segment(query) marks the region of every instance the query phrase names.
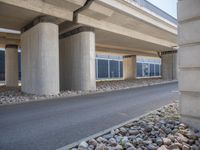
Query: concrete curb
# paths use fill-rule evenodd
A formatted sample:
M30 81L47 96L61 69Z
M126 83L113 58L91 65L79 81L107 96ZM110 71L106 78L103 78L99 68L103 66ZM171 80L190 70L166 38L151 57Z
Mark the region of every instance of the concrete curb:
M15 105L27 103L44 101L51 100L55 99L55 98L59 99L66 98L70 98L80 96L90 95L104 93L112 92L117 91L125 90L129 89L133 89L138 88L151 86L158 85L173 83L179 82L177 80L173 80L171 81L164 81L162 82L149 84L141 85L133 87L129 87L118 89L103 91L95 91L86 93L82 93L73 95L65 96L60 96L56 97L56 95L54 98L54 96L47 98L43 98L35 100L21 102L17 103L18 102L14 103L4 104L0 104L0 107L3 106Z
M134 121L139 120L139 119L151 114L156 113L156 111L157 111L163 108L164 106L161 107L154 110L144 114L132 119L117 125L107 129L101 131L95 134L90 136L77 141L73 143L57 149L55 150L68 150L78 145L83 141L88 141L90 139L96 138L100 136L104 135L108 133L112 130L114 130L121 127ZM164 105L167 106L168 106L172 104L171 102L170 104Z

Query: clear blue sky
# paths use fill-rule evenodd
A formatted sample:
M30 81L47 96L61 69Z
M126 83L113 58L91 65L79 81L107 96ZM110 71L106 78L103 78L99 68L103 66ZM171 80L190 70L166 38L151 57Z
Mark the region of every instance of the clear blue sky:
M176 18L177 18L177 0L147 0L150 2L161 9L168 13Z

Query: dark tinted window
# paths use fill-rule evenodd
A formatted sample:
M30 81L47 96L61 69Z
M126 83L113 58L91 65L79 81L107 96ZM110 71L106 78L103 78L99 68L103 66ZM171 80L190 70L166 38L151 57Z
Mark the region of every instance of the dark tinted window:
M160 74L160 68L159 70L160 66L161 65L156 64L155 66L155 70L156 76L159 76Z
M149 64L145 63L143 65L144 76L149 76Z
M155 76L154 69L154 64L150 64L150 76Z
M124 62L120 61L120 75L121 79L123 76L123 63Z
M98 60L98 78L108 78L108 60Z
M142 63L137 63L137 75L138 77L142 77Z
M110 78L115 78L119 77L119 65L118 61L112 60L110 60Z

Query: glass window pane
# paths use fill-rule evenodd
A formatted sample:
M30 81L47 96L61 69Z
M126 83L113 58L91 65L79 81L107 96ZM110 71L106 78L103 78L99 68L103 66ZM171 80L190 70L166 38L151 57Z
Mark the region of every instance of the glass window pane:
M142 63L137 63L137 77L142 77Z
M98 62L98 78L108 78L108 60L103 60L99 59Z
M119 77L119 72L118 61L110 60L110 78L115 78Z
M155 76L154 69L154 64L150 64L150 76Z
M159 70L160 65L156 64L155 67L155 72L156 76L160 76L160 68Z
M121 79L123 76L123 63L124 62L120 61L120 75Z
M149 64L145 63L144 62L143 67L144 76L149 76Z
M5 51L0 51L0 80L5 80L5 76L4 78L5 72Z

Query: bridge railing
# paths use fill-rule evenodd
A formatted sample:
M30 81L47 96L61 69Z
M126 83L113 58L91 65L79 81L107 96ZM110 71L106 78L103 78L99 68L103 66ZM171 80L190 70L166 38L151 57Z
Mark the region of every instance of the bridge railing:
M177 25L177 19L167 13L159 8L152 4L146 0L125 0L131 3L134 2L136 3L142 7L143 7L153 12L161 17L162 17L173 23Z

